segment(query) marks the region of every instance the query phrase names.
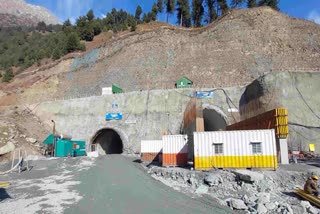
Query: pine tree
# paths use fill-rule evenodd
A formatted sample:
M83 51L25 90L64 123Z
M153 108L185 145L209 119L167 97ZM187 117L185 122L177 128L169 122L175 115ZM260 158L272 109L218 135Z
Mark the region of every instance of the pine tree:
M90 22L94 20L95 16L94 17L94 13L92 9L90 9L87 14L86 17L87 15L87 20Z
M157 3L157 9L159 13L162 13L163 11L163 0L158 0Z
M136 31L137 23L137 19L136 21L135 17L132 16L132 18L129 18L128 22L130 27L131 27L130 30L131 32Z
M67 19L63 24L63 26L67 27L71 26L71 22L70 19Z
M143 23L149 23L150 22L150 18L149 18L148 14L144 13L143 17L142 21L143 19Z
M74 28L73 28L71 23L69 19L67 19L63 24L62 29L64 33L68 34L74 31Z
M74 51L78 49L80 45L80 40L77 34L76 33L72 33L68 35L67 41L66 48L69 53Z
M12 69L11 68L6 70L4 75L2 79L3 82L9 82L13 79L14 75Z
M274 9L279 11L280 10L278 6L279 2L279 0L260 0L259 2L259 6L268 6Z
M92 26L88 25L87 25L81 29L80 32L81 39L87 41L92 41L94 37L94 31Z
M177 24L178 22L180 26L187 27L191 27L191 21L190 8L189 1L187 0L177 0Z
M173 14L173 13L175 9L175 0L166 0L166 7L167 17L167 21L168 23L169 15Z
M54 49L52 54L52 58L55 60L59 59L60 58L62 54L60 48L59 49L58 47Z
M208 9L206 21L208 23L210 23L217 19L218 17L215 7L215 4L216 0L206 0L206 5Z
M228 5L226 1L227 0L217 0L217 2L219 6L220 12L221 10L221 15L222 15L226 14L229 9Z
M76 26L79 28L85 27L86 25L87 18L84 16L80 16L76 21Z
M152 9L150 13L150 17L152 21L156 21L157 14L158 12L157 8L157 4L155 2L152 7Z
M203 0L192 0L192 18L194 26L195 27L199 27L201 26L202 18L204 13Z
M139 22L140 22L140 17L142 13L142 8L138 5L136 9L135 15L135 19Z
M231 1L231 5L234 9L234 7L238 7L242 5L244 2L244 0L233 0Z
M37 30L43 32L44 33L46 31L47 27L46 23L42 21L40 22L39 22L36 28Z
M257 6L256 0L248 0L247 5L248 8L252 8Z
M93 27L93 31L95 36L100 34L102 32L102 28L101 24L98 20L94 20L94 22L92 26Z

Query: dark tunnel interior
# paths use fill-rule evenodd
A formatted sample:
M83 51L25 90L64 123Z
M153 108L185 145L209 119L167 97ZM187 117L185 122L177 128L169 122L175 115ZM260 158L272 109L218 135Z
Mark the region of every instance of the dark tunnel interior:
M111 129L103 129L98 132L95 139L94 138L93 144L100 144L101 148L105 151L105 154L122 154L123 152L123 143L119 134L115 131Z
M205 131L212 131L225 130L227 125L227 123L226 121L221 114L219 114L216 110L212 109L204 109L203 111L204 125Z

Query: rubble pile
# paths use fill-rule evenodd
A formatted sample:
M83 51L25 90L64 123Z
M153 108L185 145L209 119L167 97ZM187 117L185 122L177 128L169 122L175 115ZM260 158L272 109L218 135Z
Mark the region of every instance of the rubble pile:
M276 171L262 171L240 170L223 170L201 171L194 171L182 168L164 168L152 165L145 165L145 168L151 176L169 186L179 191L196 196L209 195L222 205L227 206L234 210L241 210L250 213L256 213L260 214L267 213L320 213L320 210L310 204L309 202L301 200L294 192L297 187L302 188L307 178L315 172L306 169L301 171L291 171L280 168ZM300 168L304 168L302 165Z
M5 162L9 160L11 156L11 152L15 151L13 150L21 149L22 152L26 152L29 155L37 155L41 154L43 149L43 145L41 144L41 140L37 138L33 135L29 135L25 130L17 125L17 124L6 121L0 120L0 162Z

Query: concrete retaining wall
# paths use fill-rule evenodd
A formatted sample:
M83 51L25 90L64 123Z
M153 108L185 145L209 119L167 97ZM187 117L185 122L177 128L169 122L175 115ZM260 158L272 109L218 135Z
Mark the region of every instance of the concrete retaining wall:
M85 140L87 142L91 142L97 131L106 128L114 129L120 136L123 142L125 152L140 152L140 140L154 140L161 139L163 132L168 130L170 134L180 134L183 120L183 115L187 104L190 100L189 94L195 89L180 89L178 90L165 90L167 91L158 90L126 93L122 94L92 97L71 100L55 101L41 103L33 106L34 113L39 116L44 123L51 125L52 118L56 123L56 131L72 135L73 139ZM228 112L229 106L226 102L226 98L224 94L219 91L215 93L213 98L203 99L202 102L219 108L225 115L230 116ZM226 88L228 94L235 103L239 100L242 92L240 87ZM116 110L123 113L123 119L119 121L106 121L105 116L107 112L111 112ZM118 104L118 109L113 109L111 104ZM211 89L201 89L205 91Z

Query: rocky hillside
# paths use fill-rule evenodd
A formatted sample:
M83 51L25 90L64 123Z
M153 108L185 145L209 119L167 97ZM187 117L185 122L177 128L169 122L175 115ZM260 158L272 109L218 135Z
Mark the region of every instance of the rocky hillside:
M161 26L149 30L134 32L129 32L116 36L99 47L83 55L68 57L62 60L44 66L35 70L19 74L12 83L0 86L3 95L0 100L3 105L10 105L14 103L21 103L94 95L101 95L101 87L107 87L114 83L126 91L130 91L161 88L173 88L176 80L185 75L194 82L194 87L223 87L245 85L261 75L266 73L284 71L310 72L319 71L320 65L320 26L312 22L300 19L293 18L267 7L260 8L234 10L216 22L203 28L195 29L186 29L169 26Z
M4 27L21 26L33 26L38 24L38 22L43 21L48 25L51 24L55 25L60 23L58 19L54 16L46 9L42 7L28 4L23 0L0 0L0 26Z

